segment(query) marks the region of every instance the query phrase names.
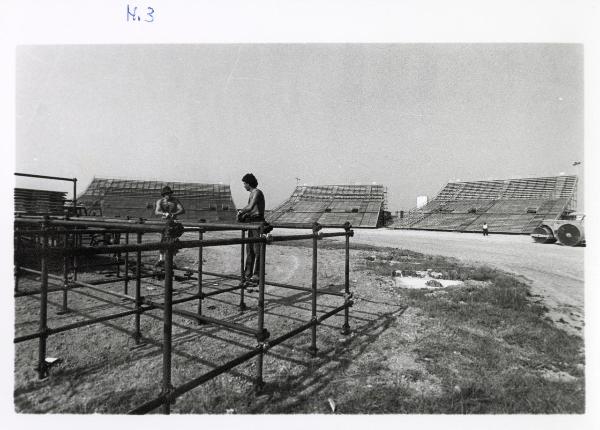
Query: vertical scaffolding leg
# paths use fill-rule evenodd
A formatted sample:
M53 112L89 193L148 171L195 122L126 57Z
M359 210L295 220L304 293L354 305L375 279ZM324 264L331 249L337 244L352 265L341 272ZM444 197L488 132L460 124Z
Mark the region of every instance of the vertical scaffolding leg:
M240 282L242 286L240 290L240 302L239 307L241 311L244 311L247 307L244 300L245 294L245 281L246 283L245 274L245 246L242 242L241 247L240 268L241 280ZM242 229L241 236L242 240L244 240L246 236L245 230Z
M260 261L258 302L258 333L263 333L264 329L264 312L265 308L264 303L265 275L266 242L262 242L260 245L260 250L259 255ZM259 392L264 388L263 373L263 352L262 352L256 356L256 370L255 391ZM261 342L260 346L262 349L263 345Z
M349 280L349 272L350 250L350 245L349 247L350 239L349 226L350 225L346 226L345 247L345 262L344 283L345 301L347 304L350 299ZM350 334L349 317L349 309L347 306L344 310L344 323L342 329L342 334L346 335Z
M165 251L165 258L164 267L165 271L164 290L163 330L163 371L162 394L167 396L167 399L163 405L163 414L170 414L170 406L171 402L170 395L173 389L171 381L172 323L172 304L173 282L173 249L169 246Z
M15 254L14 259L14 283L15 281L14 290L16 294L19 289L19 261L21 245L21 235L17 227L15 225L15 245L14 250Z
M74 254L73 259L73 280L77 282L78 268L78 256ZM74 247L80 247L82 242L81 237L82 239L82 233L75 233L73 240Z
M129 254L127 251L125 254L124 270L125 274L124 285L124 294L128 294L129 269ZM125 244L129 244L129 232L125 232Z
M46 224L42 228L44 231L41 237L42 241L41 246L42 250L41 263L41 281L40 304L40 310L39 331L41 335L39 339L38 356L38 363L37 370L39 379L45 379L48 375L48 367L46 362L47 330L47 316L48 294L48 272L47 249L48 236L46 230Z
M56 314L60 315L65 314L69 312L68 307L68 296L69 278L68 280L69 269L68 264L69 258L66 254L63 258L63 284L62 305L61 310ZM64 235L64 243L63 248L66 250L68 247L68 240L69 236L68 231L65 230Z
M120 261L121 253L117 251L116 256L115 262L116 266L115 269L117 279L119 276L120 278ZM120 243L120 233L116 234L113 233L113 236L115 244L119 245Z
M77 208L77 194L76 196L77 190L77 179L75 178L73 178L73 200L72 198L73 205L73 209L74 211L73 216L78 217L79 215Z
M203 273L203 247L199 245L198 252L198 310L198 315L201 316L202 314L202 304L203 296L202 290L203 276L202 271ZM198 235L199 240L203 240L203 231L201 228L199 231L199 237ZM199 325L201 323L199 319L198 321Z
M136 253L136 274L135 297L135 307L136 311L135 318L135 328L134 339L136 344L140 344L141 340L140 320L141 316L140 314L141 304L141 268L142 264L141 259L141 252L139 249ZM138 231L137 236L137 244L141 244L142 240L142 233Z
M317 352L316 336L317 322L317 239L317 229L313 229L314 236L313 237L312 262L312 278L311 317L312 324L311 331L311 346L309 347L309 351L311 355L316 356Z

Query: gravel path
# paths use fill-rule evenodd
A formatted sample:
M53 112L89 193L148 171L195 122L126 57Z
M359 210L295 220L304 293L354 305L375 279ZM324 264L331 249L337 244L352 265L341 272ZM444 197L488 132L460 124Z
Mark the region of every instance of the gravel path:
M584 247L568 247L552 244L537 244L527 235L491 235L487 237L477 234L407 230L356 230L353 242L381 246L401 247L419 252L459 258L463 261L483 263L524 277L531 282L532 293L542 296L545 304L550 309L549 316L569 331L583 335L584 317Z
M399 247L427 254L454 257L466 262L485 264L523 277L530 282L533 294L541 296L545 304L549 309L548 316L567 331L583 336L584 318L584 247L567 247L554 244L537 244L527 235L492 235L485 237L479 234L465 233L383 229L373 230L356 229L352 242L386 247ZM278 229L274 233L296 234L301 232Z

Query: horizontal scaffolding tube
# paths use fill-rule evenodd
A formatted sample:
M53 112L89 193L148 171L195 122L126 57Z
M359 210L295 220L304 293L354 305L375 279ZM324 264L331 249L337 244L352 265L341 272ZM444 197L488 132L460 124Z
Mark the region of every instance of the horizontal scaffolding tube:
M239 286L235 286L222 289L216 289L216 290L205 293L202 294L203 298L212 296L217 295L223 293L235 291L244 288L242 285L237 285ZM206 286L203 287L206 288Z
M343 232L335 233L334 232L328 233L322 233L322 232L310 234L298 235L273 236L268 241L277 242L289 241L300 240L313 239L315 236L320 239L320 238L331 237L340 237L348 235L353 235L352 231L347 232Z
M135 314L144 312L153 309L153 306L146 306L138 310L132 310L119 313L73 323L55 328L49 328L43 333L39 332L21 336L15 338L13 343L18 343L29 340L38 338L45 334L46 335L50 335L94 324Z
M209 317L192 312L173 308L172 310L173 314L175 314L197 320L221 326L246 334L253 336L257 336L257 332L243 325L217 319ZM160 303L144 298L142 298L143 303L149 304L159 309L164 309L164 304Z
M19 270L25 272L34 274L41 275L41 271L36 270L25 267L19 266ZM58 280L62 281L63 279L63 277L57 275L49 274L48 275L49 278Z
M159 242L149 242L141 244L115 245L106 245L93 247L75 248L63 248L53 249L53 254L62 255L84 255L107 254L112 254L121 252L150 251L163 250L168 248L179 249L195 248L199 246L208 247L265 242L267 239L263 237L251 238L242 239L238 238L226 239L197 240L181 241L171 244Z
M312 288L298 286L282 283L267 281L265 281L265 285L268 285L288 289L301 291L312 292ZM218 277L235 280L241 280L241 276L237 275L233 275L221 274L213 272L203 271L202 273L206 275ZM345 293L339 292L316 291L318 294L336 296L343 297ZM189 271L195 273L199 272L195 269L187 268L180 269L175 270Z
M112 226L123 229L128 229L131 233L132 231L145 232L159 232L163 231L165 227L165 222L161 225L147 224L138 224L122 222L120 223L108 223L100 221L71 220L55 219L46 219L42 218L40 219L25 217L18 217L13 221L17 224L34 224L45 223L49 226L79 226L98 227L100 228L108 226Z
M266 285L276 286L281 288L294 290L308 292L312 292L312 288L292 285L288 284L273 282L265 282ZM343 297L344 293L340 292L336 292L322 291L317 290L317 294L322 295L327 295Z
M33 174L21 173L15 172L14 174L15 176L19 176L37 178L47 179L58 180L68 181L72 182L76 182L78 180L75 178L70 178L51 176Z
M174 305L175 304L184 303L193 300L200 298L199 297L196 293L196 295L192 295L184 297L185 298L176 299L172 300L172 304Z
M319 317L317 317L316 321L311 321L302 325L283 335L274 339L270 340L267 345L267 349L269 349L280 344L286 340L290 338L315 325L320 323L334 315L353 305L353 301L351 300L342 305L324 314Z
M334 232L328 233L320 232L319 234L319 238L333 237L337 237L346 236L348 235L352 237L354 235L354 231L352 230L347 231L349 232L345 232L335 233Z
M46 218L42 216L29 216L28 215L15 217L15 222L34 223L40 223L45 221L50 225L85 225L102 227L105 226L119 226L125 228L129 228L136 229L141 227L145 227L151 229L155 228L164 229L165 222L157 220L145 220L142 224L136 219L128 220L91 217L82 216L77 218L77 220L66 220L58 218ZM194 227L209 231L210 230L257 230L264 227L265 223L210 223L190 222L183 220L181 222L184 227Z
M314 227L314 223L284 223L274 222L269 224L275 228L298 229L311 229ZM320 227L329 228L345 228L345 224L319 224Z
M16 298L36 295L41 294L41 290L37 289L36 290L16 292L13 297ZM62 284L53 284L56 288L48 288L47 292L49 293L58 292L62 292L66 289ZM74 286L66 288L69 290L76 288L85 288L82 286ZM49 279L49 281L59 281L54 279Z
M211 230L256 230L264 226L264 222L244 223L220 223L196 222L184 220L178 221L185 227L200 228L208 231ZM108 223L115 222L123 222L123 220L115 219L95 218L81 217L78 219L96 221L103 221ZM142 224L149 225L164 225L164 221L156 220L145 220ZM140 224L139 220L130 220L130 223L135 224L135 223Z
M135 299L134 297L124 294L106 290L95 286L91 284L80 281L71 280L69 283L75 285L88 288L94 291L113 296L119 298L129 300L133 302Z
M232 230L258 230L266 224L261 222L255 223L211 223L195 222L180 220L183 226L189 228L199 228L207 231ZM103 218L82 216L77 219L83 224L101 223L106 226L115 225L126 225L128 229L131 226L164 226L164 221L154 220L146 220L142 223L137 219L127 220L111 218ZM294 224L274 222L276 223L265 223L275 228L298 229L312 229L315 225L311 223ZM326 228L338 228L343 229L352 227L342 224L320 224L319 227ZM44 219L42 216L19 216L14 221L30 219L40 222ZM52 218L48 220L50 225L57 224L56 221L65 221L60 219Z
M62 229L55 229L57 230L49 229L45 230L41 229L33 229L19 230L19 233L23 235L30 234L40 234L45 233L52 236L55 235L61 235L67 233L71 234L75 233L92 234L112 234L119 233L119 234L131 232L131 229L114 229L110 226L106 226L106 228L102 229L94 228L96 229L69 229L65 227Z
M125 277L116 277L118 278L97 280L86 283L86 285L79 285L83 287L89 285L101 285L123 281L125 280ZM19 271L21 271L33 274L41 275L41 272L37 270L25 267L19 266ZM56 275L52 274L48 274L48 278L62 281L63 277ZM140 277L142 278L146 278L154 276L153 274L147 274ZM133 276L129 276L129 280L133 278ZM74 281L70 281L71 283Z

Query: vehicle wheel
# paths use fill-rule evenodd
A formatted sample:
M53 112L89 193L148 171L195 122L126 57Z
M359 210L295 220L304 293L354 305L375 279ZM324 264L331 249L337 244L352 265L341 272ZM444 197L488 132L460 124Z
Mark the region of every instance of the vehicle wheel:
M568 246L574 246L580 243L581 237L581 233L580 229L576 226L572 224L564 224L559 227L557 231L558 240L562 244Z
M557 240L554 236L553 232L548 226L544 225L540 225L534 229L531 235L535 242L540 243L553 243Z

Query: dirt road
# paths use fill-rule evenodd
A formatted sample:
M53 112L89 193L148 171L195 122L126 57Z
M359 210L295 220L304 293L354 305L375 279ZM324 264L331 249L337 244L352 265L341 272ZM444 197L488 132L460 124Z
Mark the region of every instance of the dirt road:
M538 244L533 242L529 236L521 235L491 235L487 237L477 234L442 232L380 229L376 230L356 230L351 242L380 246L404 248L424 253L458 258L464 262L483 263L521 276L530 281L533 294L542 296L545 304L550 310L548 316L560 326L571 332L583 335L584 319L584 247L568 247L552 244Z

